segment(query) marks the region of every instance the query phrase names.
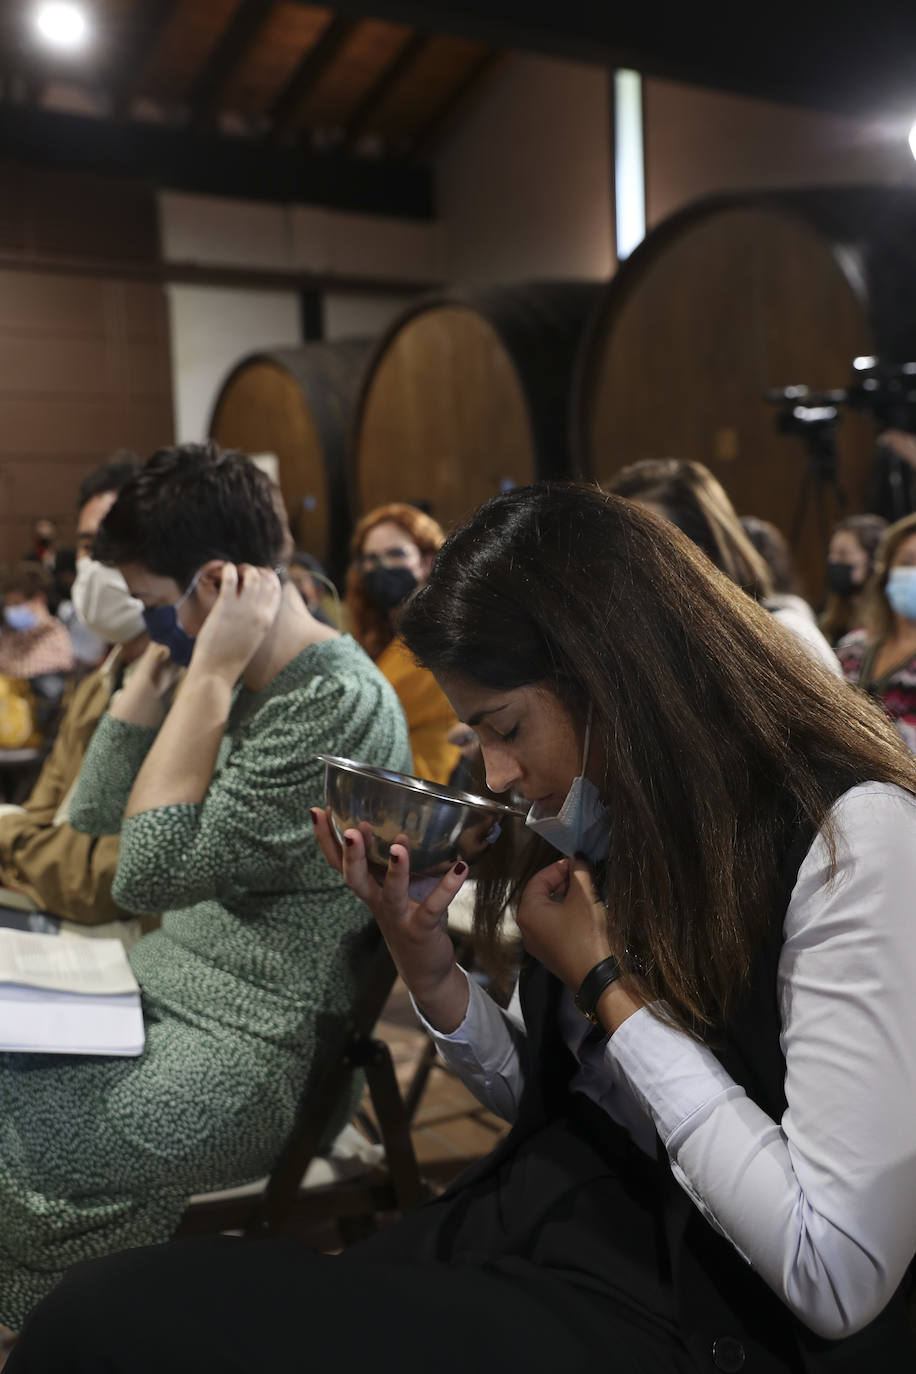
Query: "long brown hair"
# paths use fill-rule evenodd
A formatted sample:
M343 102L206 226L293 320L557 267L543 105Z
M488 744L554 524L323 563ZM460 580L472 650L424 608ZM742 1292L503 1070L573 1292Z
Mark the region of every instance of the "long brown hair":
M712 472L701 463L670 458L641 460L625 467L603 484L605 489L619 496L660 506L667 518L688 536L722 572L756 600L764 600L773 594L772 576L766 562L745 531L724 488Z
M916 532L916 512L887 527L875 554L873 572L866 586L863 605L863 622L870 638L880 643L892 633L894 626L894 615L886 595L886 586L893 559L902 543Z
M366 535L378 525L390 521L399 525L424 555L434 556L445 542L445 533L436 520L416 507L405 503L394 502L375 508L360 519L354 529L350 543L351 562L347 572L345 602L350 632L373 660L377 659L394 637L395 631L391 615L372 606L365 593L362 572L358 561Z
M834 845L828 810L837 795L860 780L890 781L916 793L916 765L879 707L819 665L769 614L713 567L676 528L637 504L584 485L543 483L495 497L447 540L427 585L410 601L400 627L410 650L437 675L459 674L498 692L538 682L554 692L580 726L592 712L593 736L604 745L603 794L613 825L607 863L611 947L632 957L631 976L647 1001L665 1000L675 1022L694 1031L724 1017L770 921L780 890L780 864L805 817ZM485 942L491 942L502 905L519 894L517 879L479 884L477 926Z

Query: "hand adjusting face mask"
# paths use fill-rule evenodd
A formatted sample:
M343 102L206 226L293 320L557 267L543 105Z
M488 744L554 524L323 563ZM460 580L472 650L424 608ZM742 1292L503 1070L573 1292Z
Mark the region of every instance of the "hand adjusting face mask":
M611 830L610 811L603 805L597 787L585 777L590 744L592 712L590 707L586 727L583 760L580 775L575 778L559 811L554 815L542 815L537 803L530 808L525 825L567 856L585 855L593 864L607 857Z
M178 601L171 605L143 610L143 617L150 639L167 647L173 662L182 667L187 667L190 663L196 640L185 631L178 618L178 611L196 588L203 568L196 574Z

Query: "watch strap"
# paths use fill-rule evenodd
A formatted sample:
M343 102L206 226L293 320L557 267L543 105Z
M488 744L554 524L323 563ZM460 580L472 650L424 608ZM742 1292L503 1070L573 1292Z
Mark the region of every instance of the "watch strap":
M596 964L586 975L574 997L574 1005L595 1027L601 1027L597 1012L597 1004L604 991L621 976L621 968L615 956L608 956Z

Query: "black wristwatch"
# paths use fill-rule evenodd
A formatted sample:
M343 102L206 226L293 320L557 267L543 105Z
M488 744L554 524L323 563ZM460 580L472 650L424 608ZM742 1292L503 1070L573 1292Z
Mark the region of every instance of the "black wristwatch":
M574 1005L595 1027L602 1028L597 1013L597 1003L606 989L622 975L618 960L613 956L609 956L595 965L587 974L574 997Z

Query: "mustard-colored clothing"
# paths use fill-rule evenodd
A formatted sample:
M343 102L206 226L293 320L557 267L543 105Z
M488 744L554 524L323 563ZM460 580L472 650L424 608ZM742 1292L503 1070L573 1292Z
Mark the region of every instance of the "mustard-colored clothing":
M118 862L119 843L117 835L94 837L76 831L65 817L88 745L120 679L120 652L116 651L78 686L62 722L56 742L26 803L20 808L7 808L0 817L0 884L22 890L43 911L85 926L122 920L130 915L112 899L111 889Z
M394 688L406 716L415 774L423 779L438 783L448 783L461 757L461 749L447 740L447 732L459 723L435 678L429 670L418 665L402 640L396 638L384 650L375 663Z

